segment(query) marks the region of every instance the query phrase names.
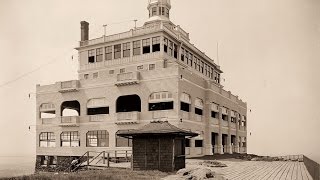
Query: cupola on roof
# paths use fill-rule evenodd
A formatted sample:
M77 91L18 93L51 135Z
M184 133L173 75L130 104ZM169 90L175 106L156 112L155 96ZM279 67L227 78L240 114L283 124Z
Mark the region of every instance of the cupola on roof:
M170 21L170 13L171 5L170 0L149 0L148 7L147 6L149 13L149 20L145 23L156 21Z

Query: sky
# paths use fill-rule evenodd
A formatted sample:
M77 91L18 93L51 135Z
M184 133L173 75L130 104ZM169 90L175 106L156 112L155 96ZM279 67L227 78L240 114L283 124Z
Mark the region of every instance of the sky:
M280 155L305 154L320 163L320 112L319 108L320 92L320 17L320 1L316 0L209 0L172 0L171 21L190 33L191 42L219 64L224 72L222 85L248 103L248 152L263 155ZM103 24L108 24L107 35L126 31L134 27L133 19L138 19L138 26L142 25L148 16L147 7L148 0L67 0L0 0L0 115L0 156L22 156L35 154L35 90L36 84L48 84L77 78L77 51L73 49L78 46L80 38L80 21L85 20L90 23L90 38L98 37L103 35ZM220 46L217 54L217 42Z

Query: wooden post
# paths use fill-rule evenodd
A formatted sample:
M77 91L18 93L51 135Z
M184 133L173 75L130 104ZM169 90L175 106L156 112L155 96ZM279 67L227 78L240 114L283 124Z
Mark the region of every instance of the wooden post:
M125 158L126 156L126 162L128 160L127 151L125 151L125 156L126 154Z
M89 150L87 153L87 169L89 169Z
M105 151L103 151L103 164L105 164Z
M109 169L110 165L110 153L107 153L107 166Z

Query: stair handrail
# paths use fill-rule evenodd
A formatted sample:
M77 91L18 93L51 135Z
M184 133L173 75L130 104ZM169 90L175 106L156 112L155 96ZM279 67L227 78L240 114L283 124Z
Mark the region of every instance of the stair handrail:
M91 162L90 160L88 164L89 166L90 164L91 163L96 159L103 153L105 153L105 151L100 152L98 155L97 155L91 159L90 158Z
M72 172L82 164L81 161L81 160L85 155L89 156L89 151L88 151L84 153L81 157L77 159L78 164L72 169L72 166L75 164L72 164L65 169L64 171L70 170L70 172Z

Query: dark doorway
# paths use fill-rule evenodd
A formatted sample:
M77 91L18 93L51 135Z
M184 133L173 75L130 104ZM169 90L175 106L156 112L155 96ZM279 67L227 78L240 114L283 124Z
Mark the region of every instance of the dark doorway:
M228 135L226 134L222 134L222 142L223 148L223 152L226 152L226 148Z
M217 133L213 133L212 131L211 136L212 151L213 153L217 153L219 152L215 152L216 147L215 149L216 145L217 147L218 138L218 134Z
M117 99L116 104L116 112L141 112L141 100L139 96L137 95L129 95L127 96L121 96Z

